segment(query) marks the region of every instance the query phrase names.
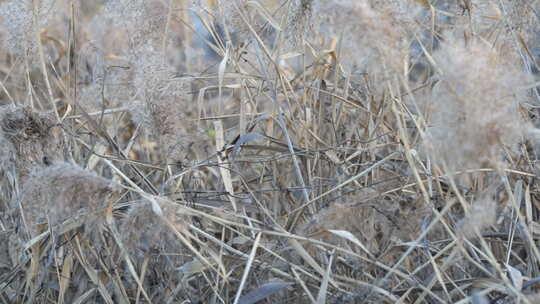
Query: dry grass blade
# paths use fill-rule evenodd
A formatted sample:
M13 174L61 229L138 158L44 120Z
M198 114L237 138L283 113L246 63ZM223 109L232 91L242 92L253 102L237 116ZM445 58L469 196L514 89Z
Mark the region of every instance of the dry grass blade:
M62 268L60 283L60 295L59 304L63 304L66 291L68 287L71 282L71 276L74 259L72 254L69 254L65 259Z
M317 304L324 304L327 302L328 290L328 285L332 271L332 269L334 257L335 252L333 251L330 256L327 269L322 281L321 280L321 284L317 298Z
M328 230L329 232L338 236L346 239L350 241L362 249L369 256L373 258L374 258L373 254L359 241L357 237L354 236L351 232L342 230Z
M288 241L289 243L293 248L300 256L303 259L317 272L323 277L324 277L326 272L317 262L302 246L296 239L289 238Z
M253 247L246 263L246 266L238 289L236 292L235 298L233 303L235 304L239 303L242 293L244 287L247 279L251 270L251 267L257 251L262 235L262 233L258 233L253 244Z
M226 160L222 154L222 150L223 152L225 147L224 133L223 126L221 121L217 120L218 121L214 121L214 127L216 139L216 148L218 152L218 163L224 186L228 194L230 200L235 211L237 210L236 199L234 195L234 190L230 170L230 163L226 161Z
M241 297L238 301L238 304L254 304L278 292L283 289L288 287L294 285L294 283L286 282L275 282L273 283L266 283L254 290Z
M79 304L86 303L84 302L88 300L87 299L97 290L94 288L87 291L87 292L81 295L81 296L74 300L73 304Z

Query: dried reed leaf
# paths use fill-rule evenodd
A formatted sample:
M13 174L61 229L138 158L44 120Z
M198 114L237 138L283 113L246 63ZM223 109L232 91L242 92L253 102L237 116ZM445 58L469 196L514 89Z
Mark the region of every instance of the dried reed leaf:
M74 299L73 304L80 304L85 303L90 296L98 289L96 288L92 288L90 289L76 299Z
M316 271L322 276L324 277L325 273L325 271L315 260L302 246L296 239L289 238L288 241L289 243L293 248L300 256L303 259Z
M238 300L238 304L254 304L288 287L289 287L295 284L291 282L272 282L270 283L266 283L251 291L242 297Z
M335 252L332 252L332 253L328 262L328 266L326 271L325 274L322 279L321 284L317 298L317 304L325 304L328 294L327 295L328 289L328 284L330 280L331 275L334 256Z
M506 267L509 274L511 280L514 286L517 290L517 291L521 291L523 284L524 281L522 273L517 269L507 264Z
M249 274L251 269L251 266L254 260L262 235L262 233L258 233L253 244L253 246L250 254L247 261L242 278L233 303L235 304L239 303L242 292Z
M220 168L220 172L222 177L222 181L227 192L230 200L235 211L237 210L236 198L234 196L234 191L233 184L230 171L230 163L225 160L221 154L225 147L225 143L223 125L221 121L217 120L214 123L214 127L216 139L216 148L218 152L218 163Z
M193 275L196 274L200 273L207 269L206 265L205 265L198 260L196 259L195 259L189 262L188 262L177 268L178 271L182 272L185 278L188 278Z
M366 253L369 255L367 256L373 256L369 250L359 241L357 237L352 234L351 232L343 230L333 230L331 229L327 231L342 238L346 239L350 241L359 247Z
M71 277L74 261L73 255L74 254L70 253L64 258L64 262L62 266L61 277L61 279L59 283L60 291L59 304L63 304L66 292L71 282Z

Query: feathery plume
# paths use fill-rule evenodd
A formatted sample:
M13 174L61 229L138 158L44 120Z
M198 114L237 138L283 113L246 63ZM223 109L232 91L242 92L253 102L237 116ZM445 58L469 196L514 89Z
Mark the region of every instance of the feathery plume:
M371 1L365 0L340 0L336 1L318 1L314 8L316 18L321 32L335 39L342 38L341 60L347 70L356 68L364 72L375 73L389 69L395 72L401 72L405 55L406 55L408 34L405 30L404 23L407 16L404 12L389 4L371 5Z
M2 153L0 155L0 176L4 182L2 182L2 192L6 195L2 197L8 201L14 202L11 198L16 198L19 192L19 188L26 180L31 170L45 167L50 163L54 161L61 161L65 159L65 151L66 145L63 140L61 128L56 123L55 116L51 113L40 113L27 107L9 105L0 107L0 140Z
M298 48L301 44L307 33L308 28L309 29L312 22L312 17L314 2L313 0L294 0L291 6L291 11L289 14L285 30L286 47L293 49Z
M38 34L46 25L50 17L52 9L54 5L54 0L11 0L0 4L0 18L5 30L4 46L9 53L14 55L25 54L33 55L36 51L36 46Z
M191 217L180 214L178 206L172 202L162 199L156 198L157 203L163 215L157 215L150 201L144 200L133 205L120 226L120 230L122 237L122 241L128 250L130 256L138 267L142 267L146 260L148 264L144 284L147 286L153 282L158 282L160 288L164 288L177 285L178 274L177 269L189 260L190 252L177 235L177 233L182 234L187 230L191 221ZM136 284L131 278L127 278L127 283L135 286Z
M478 41L470 41L467 45L463 40L455 39L444 43L434 56L442 71L440 82L436 84L427 102L432 111L432 125L428 131L426 143L432 153L439 161L445 161L450 168L459 169L497 166L502 161L501 152L502 145L513 147L520 141L528 126L519 113L519 102L523 97L517 89L525 82L526 78L515 63L510 62L487 45Z
M497 212L497 205L495 201L488 195L484 195L484 196L472 204L467 216L460 222L459 231L463 236L467 237L471 237L475 236L476 231L481 232L485 229L494 224L496 220Z
M47 223L53 228L68 219L82 217L88 231L96 230L96 225L105 217L101 214L108 203L107 198L113 191L114 187L110 181L77 166L65 163L56 163L46 168L38 168L32 172L22 188L21 201L26 221L33 236L40 232L39 225Z
M172 161L180 161L184 160L186 152L193 140L193 124L187 121L190 109L195 108L189 95L190 89L190 83L189 79L175 77L175 70L165 62L159 52L149 46L137 51L137 56L133 58L136 62L134 80L134 84L137 91L137 102L132 112L136 121L143 122L148 126L157 140L163 158Z

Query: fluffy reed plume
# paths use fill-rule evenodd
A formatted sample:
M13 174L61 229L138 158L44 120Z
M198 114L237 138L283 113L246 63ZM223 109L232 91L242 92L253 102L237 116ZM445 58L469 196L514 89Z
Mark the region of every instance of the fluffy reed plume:
M315 0L294 0L291 5L285 30L284 31L286 41L286 45L288 48L295 49L301 46L304 39L312 25L313 9Z
M164 43L168 44L174 39L174 35L166 32L167 20L167 8L158 1L138 1L110 1L105 7L103 16L115 23L120 22L127 34L129 49L123 51L131 67L131 94L125 97L129 102L133 120L137 123L143 123L144 129L150 130L151 139L156 139L162 160L179 161L184 159L187 147L191 144L190 134L193 130L188 129L193 125L186 122L190 110L196 108L191 104L190 89L190 82L184 79L174 77L178 74L177 66L173 64L174 58L167 52L167 48L163 49ZM119 95L116 89L110 91L114 95ZM100 14L94 18L102 18Z
M27 54L31 55L35 53L40 30L46 26L51 14L55 1L49 0L38 0L34 1L28 0L9 0L0 4L0 19L3 23L5 34L3 46L11 55L22 54Z
M138 202L132 206L122 223L120 229L122 240L140 273L145 272L145 285L155 284L166 289L176 287L178 278L177 268L183 265L188 259L190 253L177 235L185 232L191 222L191 217L180 214L178 206L167 200L159 199L158 203L163 214L161 217L156 214L151 203L147 201ZM165 294L161 294L156 297L165 297ZM130 284L136 283L128 278Z
M9 202L12 197L16 197L20 186L25 182L30 171L36 169L45 167L51 162L57 160L64 160L65 144L63 140L61 128L57 125L55 117L52 113L39 113L27 107L9 105L0 107L0 141L2 153L0 155L0 176L2 179L2 198Z
M190 90L190 81L182 78L176 78L174 68L164 62L161 54L149 46L138 51L135 66L134 84L137 89L137 102L132 112L137 122L144 122L153 136L157 141L163 160L173 161L183 161L190 146L193 142L193 123L188 122L191 112L195 107L189 94Z
M1 131L4 138L7 140L6 145L11 146L12 155L10 159L15 159L16 167L18 171L17 175L23 179L29 172L32 168L46 166L48 162L63 159L65 144L62 139L60 126L56 122L53 113L40 113L27 107L22 107L9 105L0 108Z
M517 90L527 80L515 62L509 62L483 41L470 41L467 45L462 39L452 39L442 45L439 51L434 54L435 59L441 70L440 81L433 90L427 101L432 110L432 125L428 132L426 145L439 161L445 161L450 168L458 169L475 168L487 166L491 167L500 165L502 160L501 149L503 145L514 147L521 139L528 126L527 122L519 114L519 102L525 97Z
M14 146L10 143L3 133L0 133L0 203L0 210L7 210L13 197L18 196L18 179L16 163L16 155Z
M137 0L131 1L121 0L119 1L107 1L102 15L98 15L94 18L106 18L112 22L122 27L128 34L129 43L131 48L136 48L140 45L151 43L158 43L165 27L167 15L158 1L151 1Z
M98 230L97 226L104 218L103 214L108 204L108 197L113 193L114 187L112 182L77 166L65 163L56 163L44 168L36 167L22 187L21 202L25 219L31 234L34 236L43 231L44 227L39 225L48 224L53 229L58 225L69 219L75 219L86 224L85 230L92 236L92 232Z
M476 236L476 232L481 232L486 229L495 223L496 219L497 211L497 203L487 194L472 204L467 216L460 222L459 232L465 237L472 237Z
M178 206L172 202L161 199L158 202L163 214L162 217L156 214L151 202L147 201L138 202L132 206L122 224L120 228L125 245L130 249L130 254L135 258L140 260L154 253L164 252L174 254L182 252L186 249L176 235L172 227L179 233L183 233L188 227L190 222L190 218L180 214ZM171 224L170 226L167 221Z
M347 70L355 72L357 68L360 72L375 73L391 70L395 72L401 72L405 56L407 52L406 41L409 35L405 30L404 26L407 15L399 9L399 5L376 3L366 0L340 0L338 1L318 1L314 9L314 14L318 19L320 31L334 38L342 37L341 46L342 63Z

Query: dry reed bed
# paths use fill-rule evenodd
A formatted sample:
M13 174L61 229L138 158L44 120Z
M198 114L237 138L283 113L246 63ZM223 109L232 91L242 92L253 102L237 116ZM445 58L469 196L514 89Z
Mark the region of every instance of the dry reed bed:
M0 303L534 303L538 302L540 210L537 180L538 116L540 97L536 88L539 26L537 1L481 0L451 1L305 0L163 1L123 0L95 1L0 1L0 200Z

